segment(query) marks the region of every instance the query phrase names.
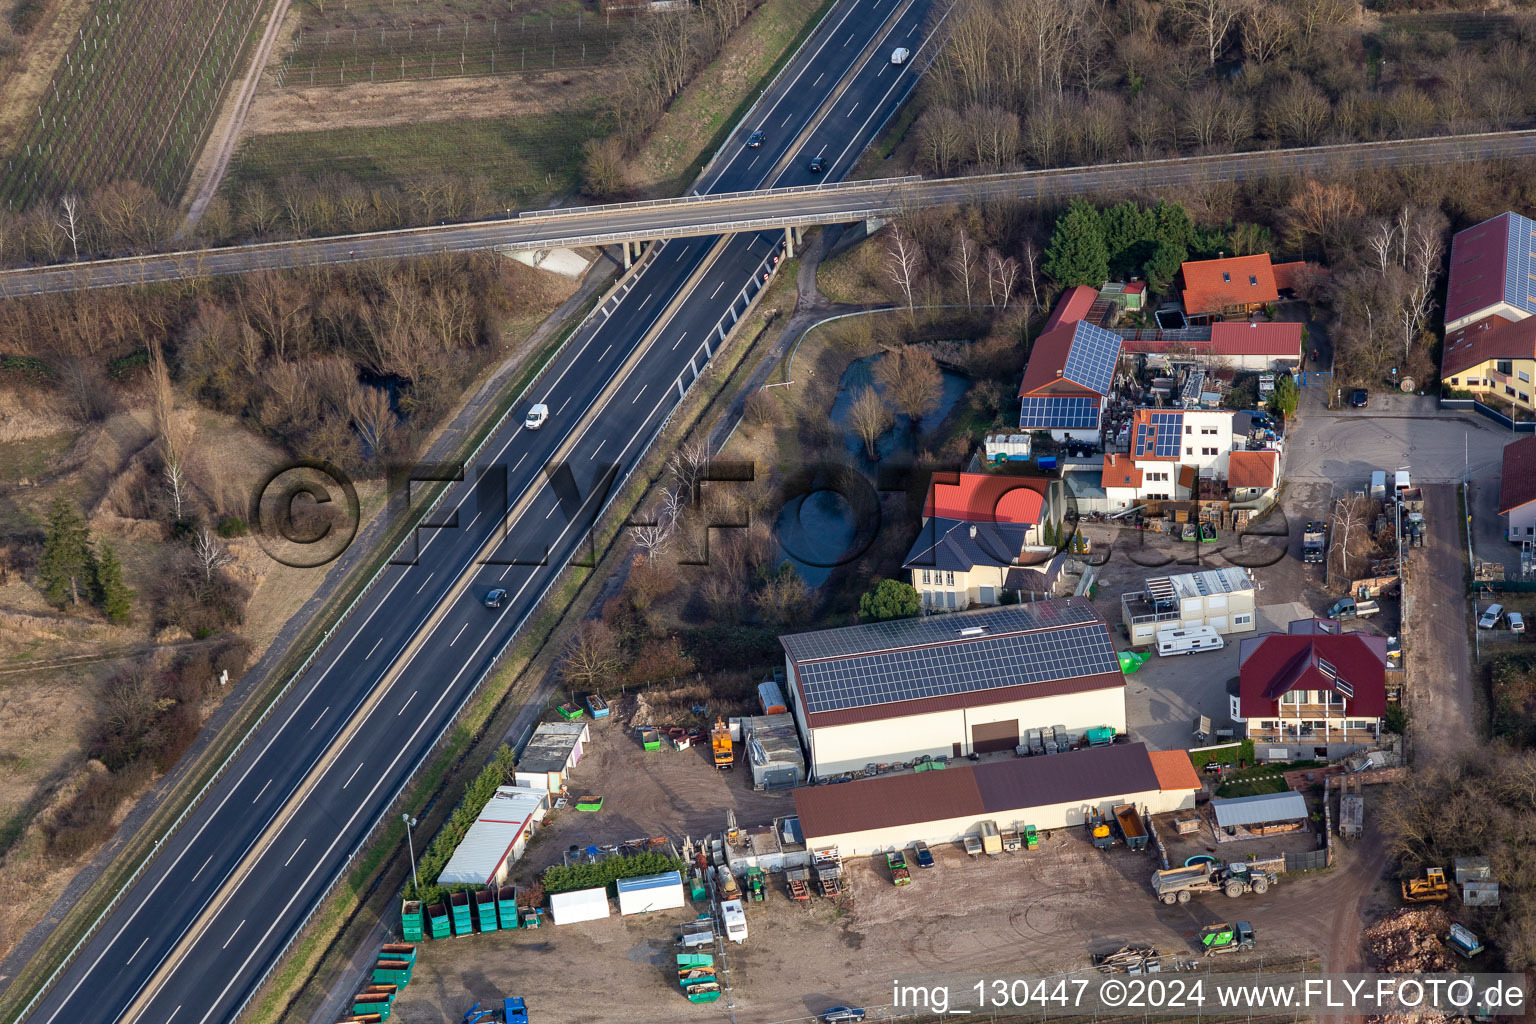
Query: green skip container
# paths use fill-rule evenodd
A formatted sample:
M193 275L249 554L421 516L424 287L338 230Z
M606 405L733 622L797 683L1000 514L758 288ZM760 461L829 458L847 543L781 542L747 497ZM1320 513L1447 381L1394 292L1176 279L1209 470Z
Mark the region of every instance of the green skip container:
M472 911L470 895L467 891L459 891L451 894L449 903L454 936L460 936L472 934L473 930Z
M419 901L408 900L402 902L401 923L402 938L407 942L421 942L424 938L424 916L422 906Z
M474 895L475 914L480 932L493 932L498 930L498 919L496 897L495 892L491 889L479 890Z
M516 888L510 885L498 887L497 892L497 907L499 922L501 929L515 929L519 927L518 910L516 899Z
M434 939L445 939L451 936L450 919L447 906L439 902L427 908L427 915L430 937Z

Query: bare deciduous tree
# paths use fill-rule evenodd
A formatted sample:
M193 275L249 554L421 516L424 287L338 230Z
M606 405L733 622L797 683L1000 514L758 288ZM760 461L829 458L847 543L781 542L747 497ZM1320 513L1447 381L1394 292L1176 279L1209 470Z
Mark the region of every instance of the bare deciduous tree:
M864 443L867 457L873 459L878 457L877 440L894 422L892 413L873 387L865 387L855 397L850 407L849 418L855 432Z
M976 242L962 224L957 228L954 242L948 261L950 271L962 287L967 308L973 306L973 294L978 256L978 248Z
M179 416L175 407L175 397L168 370L158 340L152 340L150 346L151 361L150 374L156 426L165 482L175 519L180 520L184 517L188 498L187 465L192 432L188 421Z
M79 258L80 217L80 201L78 197L72 194L66 194L60 200L62 219L59 225L69 239L72 249L74 261L78 262Z
M599 620L585 620L578 627L575 634L568 642L562 656L561 669L562 677L569 686L600 691L602 681L617 674L622 665L622 657L617 637L606 623Z
M893 224L888 235L885 250L885 268L887 275L897 288L908 312L909 319L914 315L915 291L923 270L924 258L920 245L898 224Z
M908 346L887 353L880 358L876 370L876 378L885 389L896 411L906 414L913 423L938 407L943 396L943 381L942 374L933 355L924 349Z
M1169 0L1169 5L1187 21L1198 36L1209 66L1214 66L1221 53L1229 33L1244 11L1246 5L1238 0Z
M215 574L219 569L232 563L233 558L227 549L213 533L206 527L201 528L194 541L193 550L205 584L211 585Z

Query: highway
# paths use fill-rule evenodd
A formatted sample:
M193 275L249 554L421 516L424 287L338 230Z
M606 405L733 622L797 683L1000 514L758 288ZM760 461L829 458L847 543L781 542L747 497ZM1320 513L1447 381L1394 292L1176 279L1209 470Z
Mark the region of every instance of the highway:
M210 1024L234 1019L383 815L400 811L392 802L581 544L588 527L708 360L718 325L731 323L773 262L780 237L745 234L657 243L619 291L593 312L451 490L432 520L456 525L420 531L416 564L389 566L195 809L27 1018L36 1024L141 1020L153 1024ZM890 66L887 54L899 44L918 52L926 24L927 0L842 0L760 101L750 123L768 134L762 148L729 150L704 175L701 188L729 190L804 183L808 158L824 155L830 179L843 175L916 82L916 68ZM523 430L522 413L534 401L548 403L553 415L542 431ZM499 586L510 594L500 611L483 607L484 595Z
M940 179L907 178L845 183L830 174L820 181L806 171L774 182L772 189L748 189L736 178L701 195L673 199L525 212L510 219L96 261L0 272L0 297L130 285L369 259L500 248L523 250L703 236L797 226L845 223L917 208L1006 199L1031 199L1171 186L1209 180L1239 180L1286 174L1336 173L1394 166L1421 165L1533 156L1536 152L1536 130L1214 155ZM837 148L835 140L826 144L829 153Z

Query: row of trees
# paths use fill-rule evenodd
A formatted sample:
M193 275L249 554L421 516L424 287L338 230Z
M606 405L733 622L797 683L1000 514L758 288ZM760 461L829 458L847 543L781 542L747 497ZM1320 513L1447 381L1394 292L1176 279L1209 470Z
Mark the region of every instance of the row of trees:
M93 544L88 527L76 507L65 498L57 498L50 512L37 569L41 592L49 603L59 608L88 603L96 605L109 622L119 624L127 621L135 594L126 584L122 565L111 543Z
M925 171L948 175L972 167L990 171L1019 163L1054 166L1268 145L1301 145L1510 127L1536 113L1529 49L1519 38L1478 44L1460 43L1446 34L1386 30L1373 44L1385 59L1376 63L1364 47L1354 4L1344 0L968 0L950 17L948 38L927 81L928 108L917 124L918 153ZM1511 31L1523 36L1532 24L1519 20Z
M1084 200L1074 200L1056 221L1041 269L1060 286L1090 285L1096 288L1112 278L1143 274L1153 291L1166 293L1185 260L1214 257L1222 250L1241 255L1255 251L1267 251L1267 231L1254 225L1239 225L1230 230L1197 227L1180 204L1163 200L1148 208L1130 200L1101 210Z

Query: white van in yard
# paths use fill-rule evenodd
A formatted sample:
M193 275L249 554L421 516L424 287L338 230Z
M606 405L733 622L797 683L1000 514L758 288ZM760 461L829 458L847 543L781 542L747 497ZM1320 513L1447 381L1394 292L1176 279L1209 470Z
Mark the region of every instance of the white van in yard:
M1207 626L1165 629L1156 633L1156 648L1159 656L1166 656L1198 653L1204 651L1223 649L1225 645L1224 637L1214 628Z

